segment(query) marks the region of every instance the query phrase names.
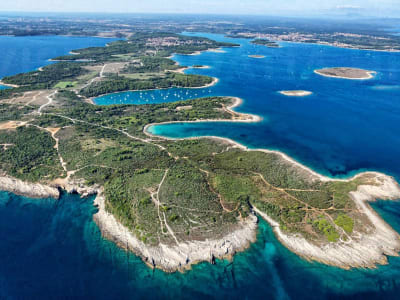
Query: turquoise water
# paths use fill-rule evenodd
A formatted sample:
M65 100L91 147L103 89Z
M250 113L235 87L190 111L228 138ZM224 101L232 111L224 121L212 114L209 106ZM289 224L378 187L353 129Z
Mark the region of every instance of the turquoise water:
M60 200L24 198L0 191L0 298L23 299L40 298L155 299L159 298L294 299L397 299L400 292L400 258L389 258L390 264L374 270L358 270L346 271L316 263L309 263L290 252L277 241L268 225L261 219L257 242L247 251L236 255L233 262L217 261L217 265L202 263L185 273L168 274L150 269L136 256L118 248L112 243L103 239L92 218L96 210L93 206L93 199L64 194ZM156 102L197 97L201 95L229 95L242 97L246 102L237 110L262 115L265 121L255 124L230 124L226 123L158 126L152 128L153 132L179 137L208 134L228 136L251 147L265 147L282 150L320 171L330 175L343 176L361 169L377 169L399 176L399 91L394 87L399 85L399 55L340 49L311 45L283 44L284 48L274 49L251 45L245 40L233 40L242 43L242 48L226 49L227 53L205 53L199 56L176 56L177 61L187 65L201 64L210 65L211 69L188 71L220 77L220 83L213 88L193 90L178 89L161 91L116 94L98 98L98 104ZM345 65L375 69L379 72L376 79L369 81L349 81L317 77L311 71L316 67ZM400 203L380 201L371 205L396 229L400 232ZM315 92L312 96L304 98L281 97L277 92L284 89L306 89ZM262 54L267 56L264 60L248 59L248 54ZM226 38L210 35L220 40Z

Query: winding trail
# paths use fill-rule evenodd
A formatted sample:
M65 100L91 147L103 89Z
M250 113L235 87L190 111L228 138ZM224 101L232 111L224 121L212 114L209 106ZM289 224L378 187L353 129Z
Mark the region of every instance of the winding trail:
M41 114L41 111L46 107L52 104L53 100L53 96L54 96L58 93L57 89L56 91L46 97L48 100L48 102L40 106L37 112L39 113L37 114Z

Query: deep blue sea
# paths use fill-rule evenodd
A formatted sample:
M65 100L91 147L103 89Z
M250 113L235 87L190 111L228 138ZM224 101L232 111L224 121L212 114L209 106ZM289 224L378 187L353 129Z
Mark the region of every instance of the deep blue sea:
M48 59L67 54L72 50L92 46L103 46L107 43L117 39L89 37L77 37L55 36L30 36L24 37L0 36L0 79L5 76L13 75L19 73L31 71L43 66L52 63ZM2 89L1 84L0 89Z
M212 69L189 70L190 73L211 75L220 78L219 84L212 88L191 90L185 89L114 94L97 99L97 104L128 103L152 103L212 95L241 96L245 102L238 110L263 116L264 122L253 124L214 123L182 125L165 125L153 127L151 132L176 137L207 135L218 135L232 138L248 146L282 150L319 172L333 176L346 176L363 169L380 170L400 178L400 88L400 54L340 49L324 46L283 43L282 48L274 49L249 44L248 40L226 39L221 36L207 35L212 38L241 43L241 48L225 49L225 53L204 53L198 56L175 56L176 60L185 65L204 64ZM30 199L0 191L0 298L21 299L33 298L157 299L161 298L196 299L398 299L400 294L400 258L389 258L389 264L373 270L345 270L305 261L289 251L277 241L268 225L261 220L257 242L247 251L236 255L233 262L217 261L216 265L202 263L185 273L167 274L158 270L152 271L134 255L118 248L112 243L103 239L91 216L95 211L92 198L83 199L76 195L64 194L60 200L46 199ZM320 77L313 73L314 68L352 66L378 71L377 77L369 81L352 81ZM379 201L371 204L381 216L400 232L400 202ZM313 91L312 96L302 98L281 96L277 90L302 89ZM253 54L266 55L265 59L248 58Z

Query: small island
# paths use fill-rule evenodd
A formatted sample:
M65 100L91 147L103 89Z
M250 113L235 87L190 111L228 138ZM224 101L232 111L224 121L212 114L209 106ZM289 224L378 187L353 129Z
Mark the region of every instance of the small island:
M279 93L286 96L297 97L303 97L308 96L314 94L310 91L300 90L287 90L283 91L279 91Z
M209 69L212 67L205 65L194 65L190 68L197 69Z
M314 72L319 75L327 77L339 78L357 80L372 79L376 73L375 71L366 70L357 68L341 67L337 67L333 68L326 68L315 70Z
M260 45L262 45L271 48L280 48L280 46L277 42L268 40L266 39L256 39L250 42L253 44Z
M266 57L262 55L261 55L250 55L247 57L251 58L262 59Z

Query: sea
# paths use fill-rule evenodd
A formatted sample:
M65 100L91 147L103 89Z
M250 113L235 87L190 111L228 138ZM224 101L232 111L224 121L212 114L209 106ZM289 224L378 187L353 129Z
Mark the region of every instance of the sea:
M345 49L309 44L281 43L281 48L271 48L251 44L247 39L230 39L219 35L199 33L185 33L240 44L239 48L225 48L223 53L205 52L197 56L174 55L174 59L185 66L208 65L210 69L187 69L187 73L210 75L221 79L217 85L203 89L172 89L157 91L119 93L100 97L95 100L98 105L156 103L211 96L240 96L244 102L236 111L260 115L264 121L257 123L210 123L159 125L150 128L150 132L170 137L181 137L215 135L231 138L251 148L266 148L282 151L318 172L331 177L345 178L365 170L376 170L400 178L400 54ZM64 193L60 199L31 199L0 191L0 298L11 299L166 299L398 299L400 294L400 257L388 257L389 264L372 269L360 269L344 270L305 260L294 254L281 245L266 222L260 220L257 241L247 250L236 255L232 261L218 260L214 266L206 262L194 266L189 272L171 274L149 268L134 254L123 250L103 238L92 218L97 209L93 205L93 197L86 198ZM339 66L356 67L377 71L375 78L370 80L348 80L322 77L314 73L314 69ZM370 205L395 229L400 232L400 202L380 200ZM313 95L306 97L289 97L280 95L279 90L311 90ZM10 69L1 76L37 68L52 56L61 54L49 53L42 60L20 71ZM69 47L66 39L62 53L84 46L72 38ZM48 44L56 44L60 37L40 37ZM43 47L40 42L32 44L31 52L39 52ZM12 50L13 38L8 38L6 47ZM264 55L263 59L250 58L249 55ZM86 41L93 47L97 39ZM0 37L0 48L5 46Z
M40 67L53 63L49 59L59 56L68 54L72 50L90 47L103 46L108 43L116 40L117 39L90 37L50 36L24 36L20 37L8 36L0 36L0 78L20 73L32 71L37 69ZM6 87L0 85L0 89L5 88Z

